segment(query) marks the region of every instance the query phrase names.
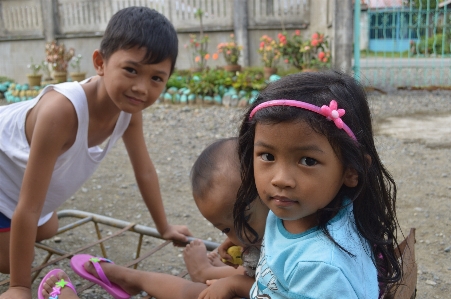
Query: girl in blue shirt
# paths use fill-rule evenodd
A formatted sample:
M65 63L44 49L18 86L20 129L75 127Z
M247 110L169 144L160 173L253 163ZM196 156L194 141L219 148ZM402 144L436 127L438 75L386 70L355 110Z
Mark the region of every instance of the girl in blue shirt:
M251 298L378 298L385 290L385 285L399 280L401 276L401 267L395 256L395 249L397 245L396 190L395 182L383 165L375 148L369 108L364 90L352 77L333 71L293 74L269 85L249 108L242 122L239 135L239 154L241 158L242 182L234 209L235 228L240 237L250 241L258 239L258 234L247 224L246 211L251 203L258 197L270 210L266 223L263 245L256 273L256 281L250 293Z

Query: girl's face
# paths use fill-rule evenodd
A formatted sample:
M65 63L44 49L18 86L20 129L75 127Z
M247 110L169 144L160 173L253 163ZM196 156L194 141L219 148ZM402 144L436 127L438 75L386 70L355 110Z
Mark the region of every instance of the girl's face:
M113 53L108 60L104 60L97 49L93 56L94 62L98 75L103 76L104 84L108 95L118 108L122 111L133 113L141 111L151 105L156 101L166 85L170 75L171 65L170 58L159 63L153 64L144 64L142 61L146 53L146 49L134 47L126 50L119 50Z
M356 172L351 169L345 169L325 136L315 132L304 122L286 122L277 124L264 124L258 123L255 130L254 149L254 172L256 187L259 195L262 200L276 216L282 219L285 227L290 233L301 233L317 225L316 212L330 203L334 198L343 184L349 187L356 187L358 178Z

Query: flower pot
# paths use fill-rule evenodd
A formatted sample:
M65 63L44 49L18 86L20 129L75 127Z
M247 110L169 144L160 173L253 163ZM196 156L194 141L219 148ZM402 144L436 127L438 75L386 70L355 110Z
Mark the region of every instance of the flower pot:
M235 64L229 64L231 65L226 65L224 66L224 70L232 72L236 72L241 71L241 65Z
M192 73L201 72L202 72L202 68L200 67L194 67L190 68L190 70Z
M318 72L318 69L314 68L305 68L301 71L304 72Z
M29 84L30 87L35 86L41 86L41 82L42 74L38 74L34 75L32 74L31 74L27 75L27 76Z
M273 67L264 67L264 77L265 79L269 79L270 76L277 73L277 68Z
M70 75L72 79L72 81L76 81L79 82L84 80L86 76L86 73L84 72L74 72L70 74Z
M60 83L65 82L67 82L67 72L59 72L55 71L53 74L53 78L56 82Z

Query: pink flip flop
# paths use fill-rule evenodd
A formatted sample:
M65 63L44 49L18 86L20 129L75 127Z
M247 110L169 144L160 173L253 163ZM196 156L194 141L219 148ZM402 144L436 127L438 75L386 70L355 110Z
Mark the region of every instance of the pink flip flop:
M95 257L91 255L85 254L80 254L72 256L70 263L72 268L76 274L83 278L99 285L104 289L111 295L116 299L127 299L132 297L127 293L119 286L109 281L99 263L99 262L103 262L114 263L107 259L100 257ZM87 262L91 262L96 270L98 275L100 279L97 278L90 273L85 270L84 265Z
M65 287L70 287L76 294L77 292L75 288L69 278L67 282L63 279L61 279L61 280L57 282L55 287L53 287L53 290L51 294L50 292L50 298L58 299L58 295L60 294L61 289ZM53 269L45 275L46 276L42 279L40 284L38 288L38 298L41 299L45 299L43 294L42 296L42 292L44 285L44 284L47 280L49 278L53 275L57 277L58 273L64 272L63 270L59 269Z

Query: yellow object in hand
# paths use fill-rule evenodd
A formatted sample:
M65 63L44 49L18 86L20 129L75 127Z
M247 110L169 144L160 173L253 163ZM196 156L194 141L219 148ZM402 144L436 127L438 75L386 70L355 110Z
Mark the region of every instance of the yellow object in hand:
M243 263L241 256L241 252L242 250L241 246L232 246L227 249L227 253L232 257L233 261L229 261L230 262L236 265L242 265ZM222 260L224 263L227 262L227 260L223 259Z

